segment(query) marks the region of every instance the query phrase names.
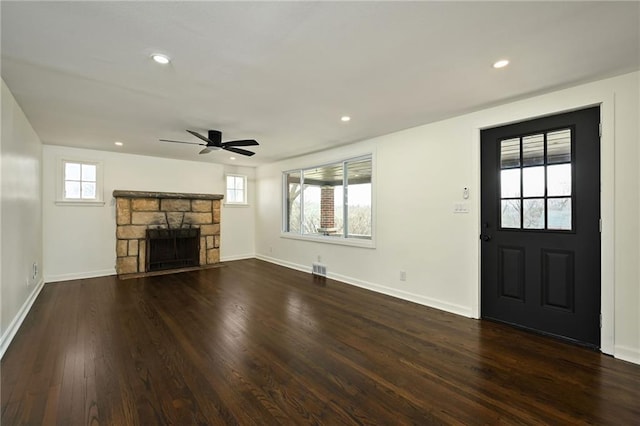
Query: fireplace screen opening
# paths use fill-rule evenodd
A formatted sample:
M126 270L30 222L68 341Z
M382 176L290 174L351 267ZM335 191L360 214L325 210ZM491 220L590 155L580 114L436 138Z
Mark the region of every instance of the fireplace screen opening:
M148 229L146 232L146 245L147 249L146 258L146 268L147 272L195 266L199 266L200 236L200 229L195 228L193 229L180 229L176 230L162 229Z

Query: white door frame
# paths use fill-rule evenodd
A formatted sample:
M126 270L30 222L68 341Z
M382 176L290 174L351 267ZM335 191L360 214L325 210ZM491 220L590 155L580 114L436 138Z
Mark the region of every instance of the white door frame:
M479 118L472 130L472 154L474 167L475 187L478 188L476 200L477 221L476 236L481 234L480 211L480 136L481 130L575 110L596 106L600 106L600 111L602 131L601 136L601 163L600 167L601 181L601 217L602 221L601 248L601 351L606 354L614 355L615 337L615 271L614 232L615 228L614 201L615 129L615 95L611 92L607 94L574 96L564 96L560 93L529 99L489 110L490 118ZM473 312L473 318L480 318L481 264L481 242L477 238L477 289Z

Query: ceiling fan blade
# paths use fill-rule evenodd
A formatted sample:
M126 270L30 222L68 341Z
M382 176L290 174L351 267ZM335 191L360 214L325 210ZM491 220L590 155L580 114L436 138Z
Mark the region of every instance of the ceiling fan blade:
M211 145L215 146L216 144L212 141L206 137L194 131L189 130L185 130L189 133L206 142L207 142L207 145Z
M233 152L243 155L248 156L252 156L256 153L250 151L238 148L228 147L223 147L223 149Z
M235 140L222 143L221 140L221 132L216 130L209 130L209 138L206 137L194 131L186 130L187 132L205 142L207 144L192 142L180 141L164 139L159 140L163 142L179 143L184 144L204 146L205 148L200 151L199 154L206 154L212 151L223 149L239 154L247 156L252 156L256 154L254 152L235 147L242 146L256 146L260 144L254 139Z
M207 145L203 144L191 142L178 141L172 140L160 139L160 141L165 142L178 143L185 144L198 145L205 146Z
M222 146L225 147L247 146L255 146L260 144L257 141L253 140L233 140L235 141L230 141L222 143Z

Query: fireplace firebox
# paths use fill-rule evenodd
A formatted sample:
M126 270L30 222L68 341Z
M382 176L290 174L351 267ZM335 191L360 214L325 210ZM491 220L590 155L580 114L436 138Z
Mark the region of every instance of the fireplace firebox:
M146 246L147 250L146 257L147 262L146 269L148 272L196 266L199 266L200 240L200 228L190 228L188 229L147 229L146 234Z

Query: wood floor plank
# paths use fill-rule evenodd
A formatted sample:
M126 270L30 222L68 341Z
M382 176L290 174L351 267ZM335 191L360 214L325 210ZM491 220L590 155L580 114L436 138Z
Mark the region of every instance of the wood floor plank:
M46 285L1 362L2 425L130 425L175 424L179 425L362 424L640 424L640 367L577 346L490 322L469 319L253 259L226 263L219 268L119 281L115 276Z

